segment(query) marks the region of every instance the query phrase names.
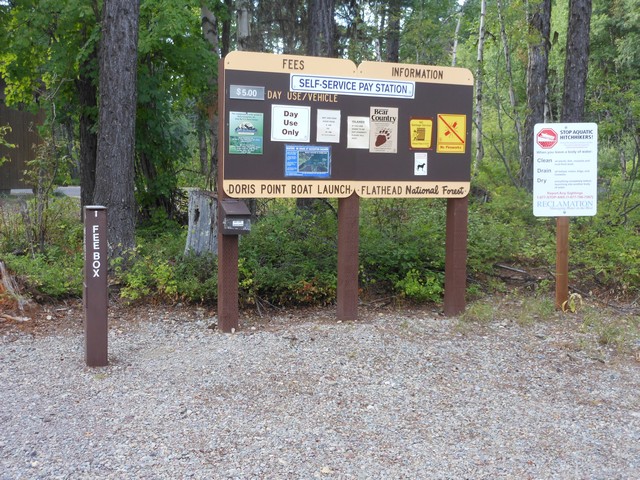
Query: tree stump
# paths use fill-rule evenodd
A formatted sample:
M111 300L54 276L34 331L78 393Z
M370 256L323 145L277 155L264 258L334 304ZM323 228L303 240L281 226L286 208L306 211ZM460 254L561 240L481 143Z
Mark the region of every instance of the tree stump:
M21 312L29 303L28 299L24 298L19 292L17 284L6 268L3 261L0 261L0 307L4 307L13 309L18 308Z
M189 219L188 228L188 234L185 249L185 254L191 254L200 255L207 252L217 256L218 241L217 216L217 197L211 192L200 190L192 190L189 194L189 198L188 215Z

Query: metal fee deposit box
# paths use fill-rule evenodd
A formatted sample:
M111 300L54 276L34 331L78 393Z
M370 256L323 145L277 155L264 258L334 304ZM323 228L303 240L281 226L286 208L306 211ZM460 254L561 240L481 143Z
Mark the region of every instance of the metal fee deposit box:
M247 206L243 201L228 199L221 201L222 223L223 227L221 232L225 235L237 235L249 233L251 228L251 215Z

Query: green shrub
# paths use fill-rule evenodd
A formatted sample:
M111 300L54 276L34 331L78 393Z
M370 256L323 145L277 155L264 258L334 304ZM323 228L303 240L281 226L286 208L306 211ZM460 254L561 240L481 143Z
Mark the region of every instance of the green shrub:
M50 247L58 247L70 254L74 254L82 250L83 234L83 226L80 220L80 207L78 199L63 197L53 196L48 199L48 206L43 212L41 228L44 235L44 252ZM35 249L34 240L37 239L35 201L32 196L25 199L13 198L0 205L0 252L29 252ZM25 213L21 214L20 202L25 202L26 208ZM25 217L28 222L25 226Z
M83 283L83 227L80 221L80 207L77 199L53 196L48 199L48 208L44 210L41 221L44 243L44 251L39 251L32 242L35 234L33 230L34 201L32 197L26 199L26 210L24 214L20 214L20 202L25 200L11 199L3 203L0 209L0 258L4 260L8 268L19 278L21 283L33 297L45 299L59 299L82 296Z
M177 259L173 268L175 276L176 288L176 293L179 298L192 302L213 303L217 300L217 257L210 254L198 256L192 255L182 256Z
M261 298L278 305L294 305L325 304L334 300L337 281L337 220L333 211L329 209L313 213L297 211L294 202L280 201L272 205L270 214L262 218L252 226L252 233L241 238L239 254L241 264L240 275L241 294L245 303L253 303L256 299Z
M407 273L406 277L395 284L396 289L405 297L418 302L435 302L440 301L444 291L443 284L443 274L429 271L422 272L412 269Z
M62 299L72 297L81 297L83 288L83 269L84 261L82 253L70 254L63 250L51 247L45 254L37 254L33 257L29 256L17 256L9 253L3 255L8 268L16 274L29 293L36 298L49 299Z
M134 256L130 268L118 272L121 285L120 296L125 299L133 301L145 299L154 299L172 302L183 301L201 303L213 303L217 297L217 271L215 259L210 255L197 256L193 255L183 256L173 259L148 256Z
M445 202L440 200L394 199L368 199L361 202L360 248L361 281L365 289L370 287L402 294L417 299L422 296L431 297L436 296L436 283L442 288L442 272L444 268L445 234L445 219L446 211ZM431 294L426 294L425 289L431 290Z
M205 254L200 256L183 254L186 238L186 229L174 221L166 219L166 216L160 215L144 225L138 232L136 249L129 255L127 268L123 268L123 259L116 259L112 262L116 278L121 286L120 296L128 300L154 299L173 302L182 301L204 303L213 303L217 297L217 259L211 254Z
M337 281L337 221L335 201L320 201L312 210L298 210L293 199L274 199L261 203L261 215L249 235L240 237L239 266L239 290L241 304L248 305L263 301L279 305L319 305L335 302ZM360 203L359 280L365 293L395 294L417 302L440 301L443 291L447 199L362 199ZM119 286L122 297L131 300L183 301L213 303L217 297L217 260L214 255L184 256L187 228L157 212L137 230L137 247L129 256L126 270L123 259L111 259L112 279ZM491 274L496 262L521 265L525 269L543 267L552 270L555 261L556 231L554 218L533 218L529 195L511 188L502 187L488 195L488 201L470 200L467 271L475 279L470 288L477 293L491 281L493 289L501 285ZM78 201L64 197L51 197L43 218L45 235L44 251L40 253L31 247L17 199L0 203L0 256L34 296L54 299L82 295L82 230ZM640 202L621 180L614 180L607 188L597 216L572 218L570 229L570 283L583 287L606 290L622 297L640 293L640 238L637 234L640 209L623 208Z

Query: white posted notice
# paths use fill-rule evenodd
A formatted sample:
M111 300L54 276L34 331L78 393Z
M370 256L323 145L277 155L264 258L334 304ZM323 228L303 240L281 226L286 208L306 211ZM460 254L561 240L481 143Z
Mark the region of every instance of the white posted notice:
M340 110L333 110L317 109L317 118L316 125L317 123L316 142L336 143L340 143L340 134L341 112Z
M553 124L538 124L534 126L533 187L533 212L535 216L546 217L575 216L594 216L597 210L597 123L555 123Z
M369 138L370 126L368 117L347 116L347 149L369 149Z

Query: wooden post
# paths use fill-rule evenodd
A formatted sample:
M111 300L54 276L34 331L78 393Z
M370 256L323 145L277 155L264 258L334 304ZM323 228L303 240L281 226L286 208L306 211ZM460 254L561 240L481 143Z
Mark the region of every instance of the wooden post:
M465 311L466 277L468 205L468 197L462 198L448 198L447 203L445 272L444 313L448 316L454 316Z
M218 326L222 332L232 332L238 328L239 320L238 291L238 235L224 235L219 232L218 252Z
M83 299L84 307L85 353L85 361L88 367L108 366L108 284L107 280L108 272L107 241L107 209L103 206L86 206L84 210L84 237L85 259Z
M358 284L359 262L359 198L355 192L351 196L338 199L338 254L337 277L337 319L346 321L357 320L358 312Z
M569 238L569 217L557 217L556 222L556 296L555 305L557 309L562 309L562 305L568 300L568 260Z
M218 156L219 160L217 188L218 198L218 319L218 326L222 332L231 332L237 329L239 324L238 287L239 272L238 261L238 248L239 240L237 235L226 235L222 233L222 225L221 221L223 217L222 202L225 198L229 198L222 189L224 174L224 137L223 120L218 123ZM224 117L225 99L225 88L218 88L218 103L220 116ZM219 70L218 85L224 86L224 61L219 61Z

